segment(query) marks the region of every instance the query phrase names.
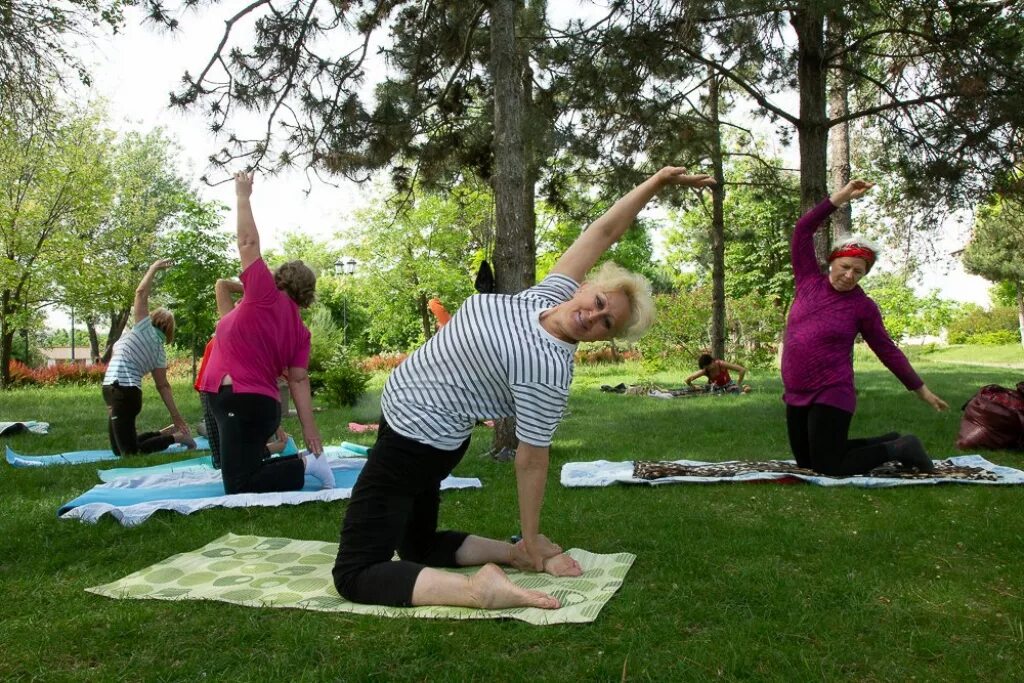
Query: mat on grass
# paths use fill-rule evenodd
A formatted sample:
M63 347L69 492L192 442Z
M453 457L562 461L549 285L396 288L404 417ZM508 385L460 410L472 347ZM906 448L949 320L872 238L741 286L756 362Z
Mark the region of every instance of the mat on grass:
M563 465L560 478L562 485L568 487L602 487L618 483L656 485L680 483L698 483L766 481L804 481L823 486L850 486L870 488L950 483L988 484L993 485L1024 484L1024 472L1013 468L994 464L978 455L965 455L935 461L936 472L932 474L901 472L891 466L878 468L868 475L837 477L826 476L796 466L793 461L778 460L762 462L733 461L718 463L685 460L669 461L629 461L613 462L604 460L567 463Z
M11 422L0 422L0 436L7 436L17 434L26 431L36 434L48 434L49 423L36 421L13 421Z
M15 467L38 467L86 463L113 460L123 460L110 450L90 450L76 451L50 455L25 455L17 453L8 446L6 450L6 459L9 464ZM175 443L159 454L183 453L189 450L184 445ZM196 450L209 450L209 444L206 438L198 435L195 439L197 446Z
M208 455L146 467L134 467L114 468L103 470L97 472L101 481L107 482L126 477L139 477L176 472L199 471L214 471L212 456ZM344 442L339 446L324 446L324 453L331 460L365 457L367 448L361 445ZM297 450L294 446L294 442L289 436L289 442L281 455L295 454Z
M186 515L211 507L270 507L299 504L311 501L330 501L349 498L356 479L366 460L362 458L344 458L330 461L336 484L336 488L323 490L318 479L307 476L303 490L290 492L225 494L220 472L215 470L193 470L134 477L120 477L98 485L58 508L58 515L65 519L79 519L93 524L106 514L110 514L124 526L135 526L142 523L158 510L170 510ZM481 480L474 478L449 477L442 481L441 489L466 488L482 488Z
M536 625L592 622L621 585L636 556L626 553L600 555L577 549L568 550L584 569L583 576L556 578L543 574L523 573L509 569L509 576L517 584L557 596L563 606L556 610L529 608L486 610L452 607L395 608L351 603L340 597L334 588L331 573L338 547L336 543L235 535L230 533L197 550L175 555L111 583L85 589L90 592L115 599L214 600L254 607L296 608L319 611L356 613L384 617L401 617L463 619L513 618ZM477 568L467 568L453 571L472 574Z

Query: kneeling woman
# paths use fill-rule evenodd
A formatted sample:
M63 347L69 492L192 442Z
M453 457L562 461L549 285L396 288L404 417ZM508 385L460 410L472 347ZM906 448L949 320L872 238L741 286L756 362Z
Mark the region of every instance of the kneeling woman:
M948 409L947 404L928 389L886 331L877 305L857 284L876 262L877 250L868 244L851 240L842 243L831 253L829 274L820 273L813 244L814 233L838 207L865 194L874 184L855 179L805 214L797 223L792 237L791 254L797 292L788 317L783 349L782 370L789 442L798 465L829 475L863 474L892 459L927 473L935 467L916 436L893 433L871 438L847 439L856 404L852 361L854 341L859 333L879 359L905 386L938 411Z
M167 377L165 345L173 341L175 322L173 314L163 307L149 313L148 300L156 273L171 266L171 260L163 259L155 262L150 266L136 290L133 307L135 323L131 330L115 343L103 382L102 391L104 400L108 407L108 430L111 447L116 455L132 455L159 452L176 442L194 448L195 444L187 424L178 410ZM142 408L142 379L146 373L151 373L159 393L174 424L164 430L137 433L136 420Z
M312 304L315 288L315 274L299 260L286 263L272 273L261 256L259 237L251 209L252 175L239 172L235 178L237 201L237 238L242 271L240 278L245 292L240 302L220 319L216 328L216 339L199 388L205 393L219 433L221 469L226 493L290 491L302 489L306 472L318 478L325 488L333 488L334 482L313 416L307 368L310 349L310 333L301 320L299 308ZM281 406L277 378L286 370L308 454L270 458L265 445L281 424Z
M378 437L359 476L343 522L339 552L332 574L339 594L354 602L389 605L443 605L495 608L522 606L558 608L556 597L514 585L497 565L501 564L558 575L580 575L580 566L540 533L540 515L548 471L549 447L568 400L576 342L639 336L653 321L653 303L646 280L609 263L589 283L579 284L601 255L626 232L639 212L660 189L673 185L700 187L713 183L707 176L690 176L681 168L665 168L622 198L576 240L541 283L515 295L483 294L469 297L449 323L390 374L382 396L382 418ZM440 483L462 459L477 420L515 416L518 441L515 463L522 541L515 545L464 533L437 530ZM472 577L444 572L432 567L481 566ZM391 561L396 549L402 560Z

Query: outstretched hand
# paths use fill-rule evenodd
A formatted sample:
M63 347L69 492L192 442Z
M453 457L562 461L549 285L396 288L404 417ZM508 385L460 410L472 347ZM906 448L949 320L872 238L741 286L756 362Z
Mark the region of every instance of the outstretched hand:
M830 201L837 207L850 201L864 196L869 190L875 186L875 183L859 179L855 179L850 181L842 188L830 196Z
M948 409L948 404L924 385L915 391L919 397L937 411L942 412Z
M254 173L250 172L237 172L234 177L235 181L236 196L240 198L247 198L251 196L254 177Z
M713 186L717 183L709 174L689 174L686 168L680 167L665 167L659 171L656 175L660 182L665 185L680 185L690 187L700 188Z
M151 264L150 268L155 271L169 268L174 265L173 259L159 259Z

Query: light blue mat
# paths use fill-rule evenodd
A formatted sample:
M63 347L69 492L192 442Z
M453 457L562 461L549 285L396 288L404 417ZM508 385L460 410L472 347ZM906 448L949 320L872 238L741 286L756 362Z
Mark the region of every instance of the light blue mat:
M311 501L333 501L350 497L354 483L366 460L362 458L347 458L329 461L337 484L333 489L321 489L319 480L306 476L304 489L297 491L261 493L225 494L220 472L212 469L197 469L131 477L119 477L99 485L59 507L58 514L64 519L72 518L92 523L108 513L125 526L134 526L142 523L155 512L161 510L172 510L186 515L210 507L262 507L298 504ZM442 489L483 487L481 481L475 478L459 478L450 476L441 482Z
M60 465L77 464L122 459L110 450L87 450L70 452L51 455L24 455L16 453L7 445L6 450L6 459L9 464L15 467L40 467ZM167 454L184 453L189 450L182 444L174 444L159 453ZM205 437L196 437L197 450L209 450L209 444Z
M149 476L175 472L196 471L214 471L212 456L201 456L195 458L146 467L129 467L98 470L99 478L105 483L119 478ZM366 455L359 450L349 450L354 447L359 449L366 448L355 444L344 442L341 446L324 446L324 454L332 460L346 458L358 458ZM288 443L281 455L291 455L298 452L293 439L289 437Z

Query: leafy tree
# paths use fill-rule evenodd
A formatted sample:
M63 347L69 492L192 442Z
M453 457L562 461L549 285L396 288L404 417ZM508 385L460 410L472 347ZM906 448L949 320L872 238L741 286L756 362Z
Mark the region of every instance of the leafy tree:
M954 302L941 299L937 291L933 290L925 297L918 296L907 282L904 276L898 273L876 273L865 279L862 283L867 293L873 298L880 308L886 328L895 341L899 342L907 336L938 335L954 320L959 306Z
M109 168L105 157L109 138L101 128L95 114L63 115L49 109L33 118L0 118L0 388L10 385L9 363L15 332L28 329L39 309L55 302L53 282L76 272L63 266L78 255L79 236L97 222L111 200L108 186Z
M995 282L1008 282L1015 288L1019 325L1024 345L1024 202L1014 198L996 196L989 203L979 208L971 240L962 256L965 269Z

